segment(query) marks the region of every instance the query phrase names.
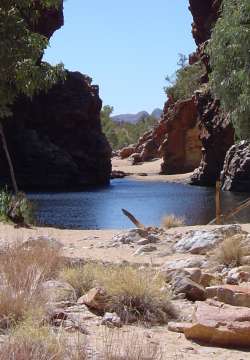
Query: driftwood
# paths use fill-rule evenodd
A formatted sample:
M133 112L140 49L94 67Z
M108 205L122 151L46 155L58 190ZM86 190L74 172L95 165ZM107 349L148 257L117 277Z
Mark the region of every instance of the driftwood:
M226 220L240 212L242 210L250 206L250 198L248 198L248 199L239 204L237 207L232 210L228 211L225 215L220 215L220 217L222 220ZM217 219L217 218L213 219L208 225L211 225L215 223Z
M145 226L132 215L131 213L124 209L122 209L123 214L129 218L129 219L136 227L141 229L145 229Z

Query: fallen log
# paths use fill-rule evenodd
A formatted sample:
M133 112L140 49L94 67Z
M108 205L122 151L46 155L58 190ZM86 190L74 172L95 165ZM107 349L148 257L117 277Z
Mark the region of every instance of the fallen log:
M131 213L124 209L122 209L123 214L128 217L129 220L138 228L145 230L146 228L141 222L134 217Z

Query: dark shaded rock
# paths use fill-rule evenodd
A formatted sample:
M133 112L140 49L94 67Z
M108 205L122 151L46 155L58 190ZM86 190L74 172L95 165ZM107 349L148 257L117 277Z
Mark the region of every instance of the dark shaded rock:
M13 117L5 122L4 126L10 153L14 164L18 185L23 189L77 189L87 185L101 185L109 183L111 168L111 149L101 129L100 114L102 103L98 93L98 87L92 85L89 77L76 72L67 72L67 77L64 83L60 82L55 85L46 93L41 93L35 96L32 101L24 97L19 97L13 107ZM57 9L42 9L38 1L35 5L39 12L37 23L29 23L29 19L26 19L28 25L32 30L50 38L54 32L63 25L63 0ZM9 176L9 169L3 151L0 151L0 184L11 184Z
M88 77L76 72L67 72L67 80L54 86L46 93L41 93L34 97L32 101L22 98L17 101L13 110L13 118L5 123L5 131L13 161L19 186L23 188L30 188L65 189L80 188L86 185L94 185L107 184L110 178L111 166L111 149L105 137L102 133L99 116L102 104L98 94L98 89L92 85ZM8 167L3 152L0 153L0 169L1 183L10 183Z
M118 170L113 170L111 173L111 179L122 178L126 177L127 175L128 177L128 174L122 171Z
M211 37L211 31L213 26L216 22L218 18L219 11L222 1L223 0L208 0L204 1L196 0L189 0L189 4L190 4L189 8L193 16L194 21L192 25L192 33L194 38L197 45L199 45L203 43Z
M39 10L39 14L40 14L36 22L32 22L30 26L34 32L37 32L43 35L49 39L53 34L54 32L64 25L63 6L63 0L61 0L61 4L56 8L42 9L38 1L37 1L35 5L38 10Z
M192 301L201 300L205 300L205 291L204 287L187 277L180 276L175 279L172 285L172 288L176 294L184 293L186 296L186 298Z
M209 186L214 184L219 179L221 171L223 167L225 157L228 150L234 142L234 130L229 120L229 117L222 112L219 101L214 99L210 93L211 92L196 92L196 104L198 112L200 124L200 136L202 143L202 157L200 165L191 178L193 184Z
M221 176L222 186L223 190L237 191L246 192L250 192L250 141L243 141L231 147L227 152L223 169Z

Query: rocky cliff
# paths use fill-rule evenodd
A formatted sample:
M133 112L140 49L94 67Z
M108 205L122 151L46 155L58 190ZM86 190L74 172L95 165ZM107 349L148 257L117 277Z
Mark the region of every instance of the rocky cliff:
M100 112L102 105L97 86L93 86L89 77L76 72L67 72L66 82L56 84L46 93L41 93L30 100L21 96L13 106L13 117L5 122L5 131L19 186L23 189L79 189L86 185L100 185L109 183L111 168L111 149L101 129L100 120ZM43 10L34 30L48 37L63 25L63 5L58 9ZM0 156L0 183L10 183L8 166L2 150Z
M225 157L227 152L234 142L234 131L227 115L223 113L218 99L214 99L207 87L206 85L196 93L196 101L200 131L200 137L202 144L202 157L200 165L195 171L192 177L192 183L199 185L214 185L216 181L220 178L220 174L223 168ZM203 77L203 83L208 82L208 74L210 70L209 63L209 58L205 51L207 41L211 36L211 31L218 18L221 0L209 0L202 2L195 0L190 0L190 10L193 16L194 21L192 25L192 32L198 48L196 53L196 57L202 60L205 65L206 73ZM191 58L195 56L193 54Z

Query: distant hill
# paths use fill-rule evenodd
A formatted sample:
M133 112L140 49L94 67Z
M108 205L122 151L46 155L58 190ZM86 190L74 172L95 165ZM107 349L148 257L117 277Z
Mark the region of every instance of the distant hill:
M160 120L161 117L163 113L163 110L158 108L157 108L152 112L151 116L156 119L159 120Z
M150 116L150 114L149 113L145 111L141 111L136 114L122 114L110 117L115 122L125 122L134 124ZM157 108L152 112L151 116L158 120L159 120L162 114L162 110Z

